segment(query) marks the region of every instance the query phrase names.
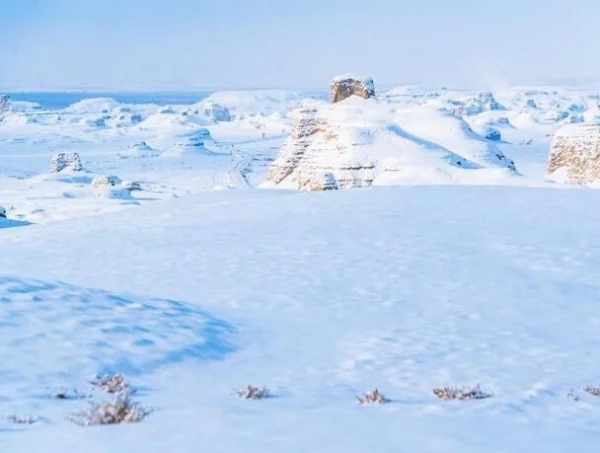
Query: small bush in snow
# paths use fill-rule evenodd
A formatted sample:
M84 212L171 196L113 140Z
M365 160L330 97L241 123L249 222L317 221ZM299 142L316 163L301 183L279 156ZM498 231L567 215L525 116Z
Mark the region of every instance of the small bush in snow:
M371 404L384 404L390 401L376 388L372 391L366 392L361 395L356 397L360 405Z
M593 396L600 397L600 386L594 385L587 385L583 387L583 391Z
M88 382L93 386L100 389L105 392L111 394L116 394L125 393L129 394L134 393L130 391L129 384L125 382L124 377L120 374L110 375L96 376L96 378Z
M140 422L152 412L152 409L142 407L139 403L132 401L131 396L126 390L124 392L117 394L114 400L109 402L95 403L90 403L90 406L78 413L74 414L71 420L75 423L82 426L109 425L113 424L132 423Z
M39 420L36 418L31 416L19 415L12 414L5 417L5 419L9 422L14 424L25 425L30 425L35 423Z
M474 387L464 387L460 388L456 387L446 387L436 388L432 391L437 397L443 400L474 400L485 399L491 397L491 395L482 391L479 386Z
M269 397L269 390L265 387L259 388L248 384L247 388L239 390L234 390L234 394L240 398L248 400L257 400L264 399Z
M54 394L54 398L60 400L73 400L84 399L88 397L88 396L79 393L77 389L73 389L72 392L65 388L57 390Z

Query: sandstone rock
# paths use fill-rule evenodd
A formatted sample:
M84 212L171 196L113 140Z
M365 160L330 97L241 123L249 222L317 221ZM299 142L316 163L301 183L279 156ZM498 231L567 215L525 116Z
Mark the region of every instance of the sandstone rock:
M326 172L320 175L316 175L310 178L303 180L297 180L298 190L313 191L321 191L338 190L339 188L335 177L333 173L329 172Z
M227 122L231 121L231 115L230 110L226 107L211 101L207 101L203 106L203 114L217 122Z
M306 109L301 112L299 117L294 124L290 135L284 144L278 156L271 167L268 174L268 180L276 184L278 184L288 177L296 168L299 162L303 157L306 150L312 143L312 137L316 134L325 130L327 124L325 120L316 118L317 113L317 109Z
M0 117L2 116L10 110L11 106L11 100L9 96L7 95L0 95Z
M425 183L455 183L463 178L478 181L478 172L493 172L500 177L509 177L516 172L515 166L491 140L502 138L498 132L485 141L483 134L475 133L464 119L441 111L422 107L403 110L390 109L385 102L368 102L314 103L300 111L291 132L269 170L265 186L278 186L291 189L310 190L328 190L365 187L375 184L379 185Z
M474 97L468 100L464 105L462 109L462 114L468 116L474 116L486 111L491 111L506 110L495 98L491 92L483 92L478 94Z
M560 129L555 135L551 143L547 172L550 179L559 180L570 183L583 185L600 181L600 125L592 124L570 124Z
M129 191L129 192L136 191L140 191L142 190L141 183L137 181L124 181L120 184L122 188Z
M334 78L331 83L331 102L334 103L340 102L354 95L367 99L375 97L375 90L374 83L372 78L361 78L351 75L345 75Z
M80 157L78 153L57 153L53 155L50 166L50 172L55 173L61 172L65 170L72 171L82 171L83 169Z

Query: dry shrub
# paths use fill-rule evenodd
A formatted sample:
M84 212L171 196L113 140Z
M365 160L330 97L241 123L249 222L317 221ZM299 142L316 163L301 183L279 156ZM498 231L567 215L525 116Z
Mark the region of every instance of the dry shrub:
M76 400L88 398L90 396L83 394L79 393L77 389L70 390L63 388L61 388L54 393L54 398L60 400Z
M447 387L435 388L432 392L439 398L443 400L476 400L485 399L491 397L491 395L487 393L482 391L479 386L473 387L461 387L463 388L445 386Z
M152 408L147 408L132 400L132 396L134 392L129 385L119 373L114 375L105 375L89 382L91 385L102 390L112 396L112 400L100 402L91 402L87 408L73 415L70 420L82 426L106 425L126 423L133 423L141 421L149 415L153 410Z
M583 386L583 391L584 391L589 394L598 397L600 397L600 386L590 384Z
M129 385L125 381L121 374L110 375L96 376L96 378L88 382L93 386L100 389L106 393L112 394L116 394L125 392L129 394L134 393L129 389Z
M384 404L390 401L376 388L372 391L366 392L361 395L356 397L360 405L371 404Z
M249 385L244 389L238 390L234 390L233 393L240 398L248 400L258 400L268 398L270 393L269 389L265 387L260 388L250 385Z
M12 414L5 417L5 419L9 422L14 424L25 425L31 425L37 422L39 420L35 417L23 415L18 415Z
M143 407L138 403L131 400L131 394L124 392L117 395L113 401L98 403L90 403L89 407L73 415L71 419L74 423L84 426L105 425L140 422L152 412L152 409Z

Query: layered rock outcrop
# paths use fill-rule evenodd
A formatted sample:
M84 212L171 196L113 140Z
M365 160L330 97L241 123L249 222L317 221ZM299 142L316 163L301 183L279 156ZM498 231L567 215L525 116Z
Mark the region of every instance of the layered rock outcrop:
M375 184L450 183L458 182L463 176L477 182L487 177L476 171L488 172L487 176L501 178L516 173L515 165L492 142L475 133L462 118L434 109L412 106L407 110L392 109L384 102L368 101L370 95L354 96L354 81L341 84L348 87L332 93L332 104L311 104L298 112L292 131L270 168L265 186L278 186L303 190L325 190L363 187ZM331 86L336 86L337 81L346 81L346 78L335 78ZM345 102L334 102L347 95Z
M327 122L323 119L317 118L318 109L306 109L301 111L299 117L294 124L290 135L284 144L277 158L269 170L267 179L275 184L279 184L292 174L305 154L306 150L310 147L313 142L313 137L318 133L324 131L327 126Z
M11 100L9 96L7 95L0 95L0 117L1 117L10 110L11 106Z
M230 110L226 107L211 101L206 101L203 106L203 112L204 116L208 117L216 122L227 122L231 121L231 115Z
M570 124L560 129L555 135L551 143L547 171L549 178L558 181L583 185L600 181L600 125L594 124Z
M352 96L357 96L365 99L369 99L375 97L375 86L372 78L362 78L351 75L343 75L333 79L330 85L331 91L331 102L334 103L340 102Z
M50 172L55 173L61 172L66 170L69 171L82 171L83 168L80 157L78 153L57 153L52 156L50 167Z

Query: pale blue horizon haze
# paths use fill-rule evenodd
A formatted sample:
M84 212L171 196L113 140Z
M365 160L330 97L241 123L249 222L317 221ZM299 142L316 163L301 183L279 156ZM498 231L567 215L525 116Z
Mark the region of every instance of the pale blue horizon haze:
M600 2L589 0L505 0L501 2L424 0L418 1L392 0L305 0L301 2L277 0L0 0L0 90L104 89L109 90L180 90L238 88L324 88L334 74L349 72L373 76L379 85L420 84L432 86L488 87L573 78L600 77L600 64L589 51L589 45L600 41L600 31L595 23L600 14Z

